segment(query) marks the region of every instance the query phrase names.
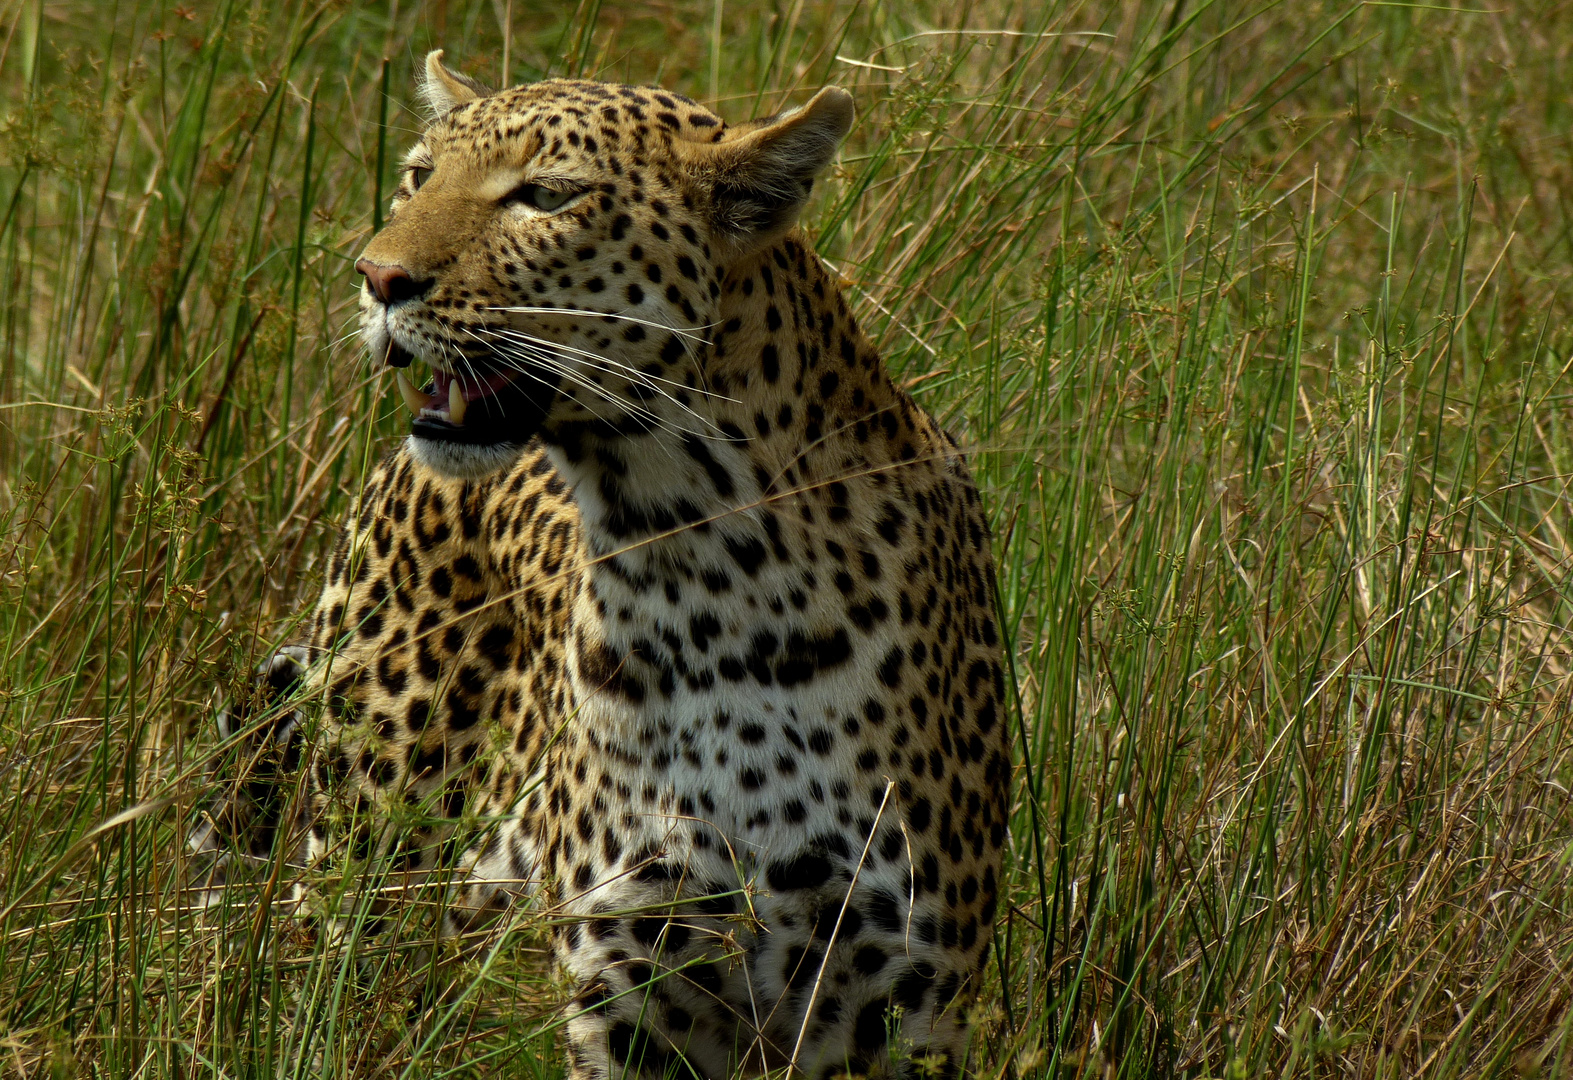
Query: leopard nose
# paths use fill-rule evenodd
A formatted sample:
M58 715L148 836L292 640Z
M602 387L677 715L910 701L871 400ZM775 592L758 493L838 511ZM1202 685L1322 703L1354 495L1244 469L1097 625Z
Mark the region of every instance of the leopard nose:
M417 280L403 266L378 264L362 257L355 265L357 271L364 275L374 296L385 305L393 305L422 295L431 285L431 279Z

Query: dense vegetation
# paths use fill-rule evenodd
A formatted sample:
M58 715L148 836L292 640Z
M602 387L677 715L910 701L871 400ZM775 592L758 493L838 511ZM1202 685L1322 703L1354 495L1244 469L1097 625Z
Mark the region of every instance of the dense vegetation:
M396 397L357 352L352 268L413 129L412 67L429 46L491 83L570 73L671 86L740 119L798 101L827 81L855 92L860 122L805 223L896 370L969 446L991 510L1012 657L1017 761L1009 890L974 1053L978 1076L1561 1076L1573 1073L1573 789L1569 570L1573 227L1573 21L1554 3L1296 3L784 0L578 0L314 0L253 6L227 0L10 0L0 10L0 1072L22 1076L561 1075L537 915L467 962L415 1041L398 1037L427 966L416 933L380 936L356 960L268 906L297 871L274 863L218 906L199 909L182 838L204 796L214 698L238 686L310 601L337 518L401 426Z

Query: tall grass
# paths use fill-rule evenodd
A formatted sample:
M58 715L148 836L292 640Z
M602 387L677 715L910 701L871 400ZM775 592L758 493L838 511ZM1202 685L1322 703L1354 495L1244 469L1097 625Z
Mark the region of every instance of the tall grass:
M973 1058L981 1077L1573 1076L1569 528L1573 110L1561 90L1573 28L1557 5L1144 2L795 0L764 5L305 0L264 10L225 0L12 0L0 15L0 1070L21 1076L560 1075L550 971L531 920L474 960L415 1042L400 1039L423 966L397 934L366 945L358 960L265 907L279 880L199 910L182 838L206 792L214 697L237 688L310 602L337 519L402 422L354 345L352 265L413 130L411 67L429 46L493 83L567 74L666 84L741 120L834 81L855 91L862 117L807 225L894 368L969 446L991 510L1010 653L1017 756L1008 890Z

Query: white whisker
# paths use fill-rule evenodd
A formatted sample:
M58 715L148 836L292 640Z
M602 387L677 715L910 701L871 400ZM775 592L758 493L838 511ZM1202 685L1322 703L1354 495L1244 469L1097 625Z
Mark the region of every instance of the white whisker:
M575 309L523 306L495 306L487 310L526 314L548 314L581 317L594 317L615 319L667 331L701 343L705 340L702 335L696 332L713 328L719 323L703 324L684 328L621 313L587 309Z
M507 366L524 374L529 374L545 385L551 385L528 371L526 364L536 364L560 375L619 408L627 410L650 426L683 434L696 434L673 424L658 414L638 404L619 397L597 385L563 363L545 355L530 355L514 349L504 350L489 346L494 349L493 355L507 361ZM467 333L486 344L475 332L466 328Z
M710 398L739 404L739 399L690 386L672 379L648 373L620 361L568 345L564 345L517 330L499 330L487 328L484 332L498 336L508 337L549 350L570 353L586 360L592 361L610 374L625 373L628 378L639 381L652 390L659 390L654 384L658 382Z
M520 371L526 370L526 365L535 364L555 373L581 387L615 407L629 412L651 426L678 432L684 431L656 413L634 402L618 397L572 369L567 365L548 356L533 356L521 353L502 353L503 358L509 362L508 366Z
M695 370L702 382L704 375L703 370L699 363L694 344L705 344L708 340L696 332L713 328L720 323L701 324L686 328L674 326L657 320L649 320L619 312L612 312L587 309L524 306L497 306L490 310L527 314L552 314L574 316L598 316L665 330L677 335L689 360L695 365Z
M604 388L585 381L563 363L569 361L614 375L621 374L604 365L610 364L625 369L627 378L669 401L675 406L719 434L719 429L713 422L677 399L674 395L656 384L657 380L697 393L705 393L640 371L604 357L513 331L485 330L490 336L519 338L520 343L498 343L493 346L501 356L542 364L570 378L591 391L622 407L633 410L667 430L718 441L731 441L718 434L712 435L673 424L644 406L612 394ZM578 353L592 361L588 364L571 356L558 358L560 352ZM479 338L475 332L467 329L471 336Z

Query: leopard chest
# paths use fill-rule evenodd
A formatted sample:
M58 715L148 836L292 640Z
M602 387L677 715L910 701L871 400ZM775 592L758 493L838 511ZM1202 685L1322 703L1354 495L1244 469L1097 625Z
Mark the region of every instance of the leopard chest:
M861 627L848 617L846 599L822 569L763 554L739 572L736 537L689 545L682 558L612 558L599 565L575 610L568 663L578 709L572 722L595 761L591 781L610 810L623 812L636 832L678 831L696 848L729 846L761 857L819 833L845 833L869 816L870 794L886 787L880 774L892 736L879 667L889 648L875 626ZM892 601L871 594L863 599L891 623Z

